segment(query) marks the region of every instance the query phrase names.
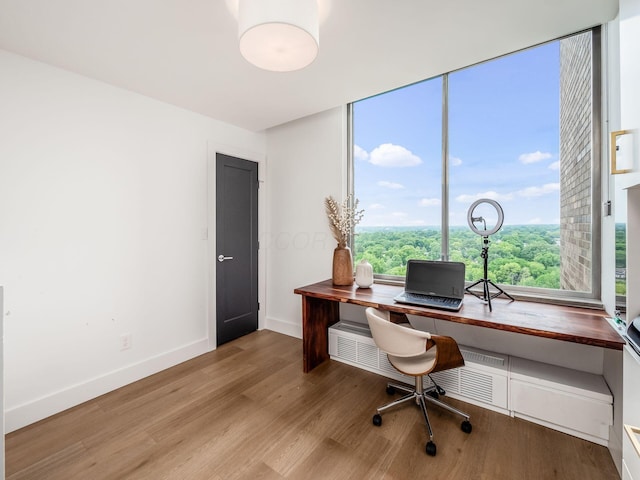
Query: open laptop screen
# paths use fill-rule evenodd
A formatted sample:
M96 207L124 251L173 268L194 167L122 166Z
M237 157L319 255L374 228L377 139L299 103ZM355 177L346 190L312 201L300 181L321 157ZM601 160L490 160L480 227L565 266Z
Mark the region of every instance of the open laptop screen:
M409 293L415 293L439 296L453 298L464 298L465 265L461 262L429 261L424 260L408 260L405 284L405 291Z

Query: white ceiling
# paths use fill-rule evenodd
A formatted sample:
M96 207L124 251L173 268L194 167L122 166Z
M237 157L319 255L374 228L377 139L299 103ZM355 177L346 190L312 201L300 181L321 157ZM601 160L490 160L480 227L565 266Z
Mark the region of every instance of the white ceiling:
M249 64L240 56L237 44L237 21L231 12L234 0L0 0L0 48L56 66L251 130L258 131L521 48L608 21L617 14L618 0L318 0L324 19L320 27L320 53L312 65L298 72L276 73L262 71Z

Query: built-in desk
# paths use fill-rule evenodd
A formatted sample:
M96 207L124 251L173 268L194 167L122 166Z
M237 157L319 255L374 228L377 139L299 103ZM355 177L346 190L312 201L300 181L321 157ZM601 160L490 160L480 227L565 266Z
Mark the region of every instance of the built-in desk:
M601 310L536 303L518 300L513 302L499 298L492 300L493 311L489 311L488 305L473 296L467 296L461 309L456 312L412 306L396 303L393 299L403 288L398 286L381 284L375 284L369 289L360 289L355 286L333 286L331 279L295 289L294 293L302 295L303 367L304 372L308 372L329 358L328 349L328 327L339 321L339 303L347 303L386 310L399 314L410 314L500 330L618 350L623 350L624 342L605 319L606 312Z

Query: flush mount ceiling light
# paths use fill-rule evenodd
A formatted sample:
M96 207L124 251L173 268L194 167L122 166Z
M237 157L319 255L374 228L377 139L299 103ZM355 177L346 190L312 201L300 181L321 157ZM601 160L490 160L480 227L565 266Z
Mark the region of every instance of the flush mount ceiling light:
M312 63L318 54L319 39L318 0L240 0L238 13L239 41L240 52L246 60L258 67L266 70L284 72L301 69Z

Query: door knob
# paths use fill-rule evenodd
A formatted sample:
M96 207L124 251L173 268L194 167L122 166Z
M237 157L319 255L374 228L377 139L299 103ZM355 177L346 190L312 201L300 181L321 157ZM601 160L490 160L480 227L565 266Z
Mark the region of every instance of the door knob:
M219 262L224 262L226 260L231 260L234 258L230 256L225 256L221 254L217 257L217 258Z

